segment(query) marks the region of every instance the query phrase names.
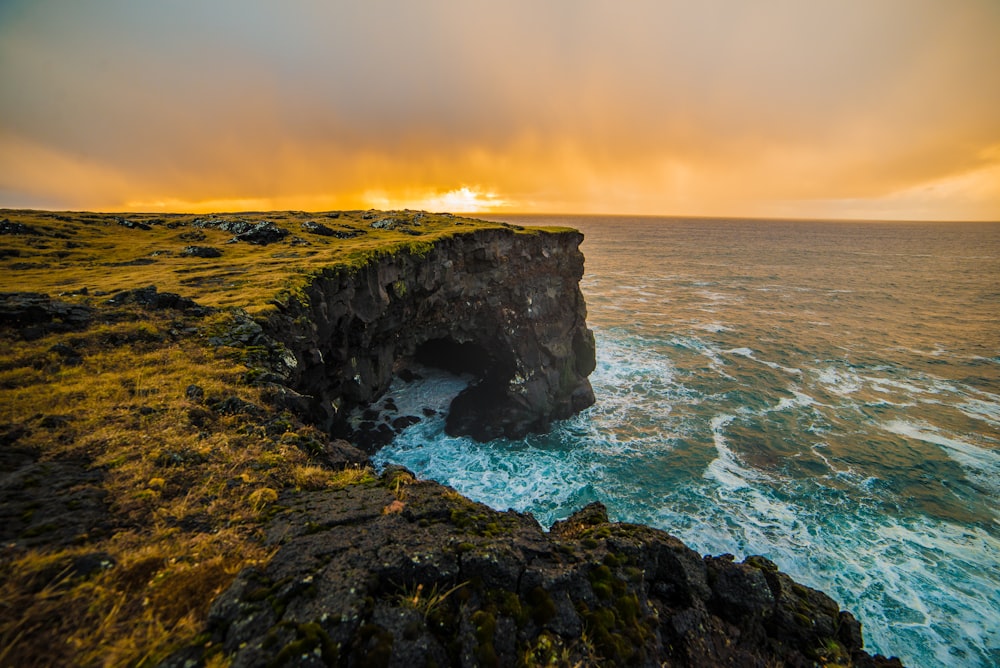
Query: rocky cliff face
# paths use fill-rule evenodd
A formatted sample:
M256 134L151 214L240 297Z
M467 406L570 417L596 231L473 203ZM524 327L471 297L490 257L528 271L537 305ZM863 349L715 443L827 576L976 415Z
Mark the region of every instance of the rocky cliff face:
M340 435L350 436L347 419L352 409L369 404L386 391L395 371L410 360L474 375L473 384L453 401L446 426L450 432L486 440L500 436L514 437L547 429L552 420L567 418L595 401L587 376L595 367L594 337L586 326L586 306L578 284L583 273L582 234L572 230L524 231L513 229L481 229L445 238L428 247L405 248L358 266L325 270L313 278L302 294L279 305L280 312L270 319L265 329L295 356L294 363L286 364L284 383L307 398L309 419Z
M198 665L214 652L229 656L233 666L446 666L571 666L588 665L683 666L793 666L838 665L900 667L899 662L864 653L859 622L823 593L797 584L764 557L751 557L738 564L730 555L704 558L667 533L643 526L609 523L604 507L594 503L545 533L530 515L493 511L433 482L418 481L401 469L390 469L382 477L338 491L286 493L268 534L277 551L266 567L245 570L212 607L208 631L211 643L177 652L166 666Z

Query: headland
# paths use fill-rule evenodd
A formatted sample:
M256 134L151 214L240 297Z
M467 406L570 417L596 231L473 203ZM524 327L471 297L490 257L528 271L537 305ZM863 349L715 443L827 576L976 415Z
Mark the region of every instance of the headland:
M594 369L594 345L579 284L583 271L582 234L566 228L536 229L420 212L279 212L208 215L61 213L0 210L0 261L6 281L0 300L0 368L3 540L0 663L14 665L679 665L900 665L864 652L860 624L826 595L796 583L764 557L701 556L664 531L611 521L596 503L545 531L530 515L496 511L399 468L373 472L367 457L411 419L386 424L369 407L414 360L468 374L473 384L452 402L448 430L484 439L543 430L595 401L586 376Z

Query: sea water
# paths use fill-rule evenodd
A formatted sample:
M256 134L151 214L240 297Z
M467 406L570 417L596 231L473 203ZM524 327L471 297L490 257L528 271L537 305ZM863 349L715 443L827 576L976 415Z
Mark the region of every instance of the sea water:
M830 594L862 621L868 651L900 656L908 666L997 666L1000 658L1000 224L836 222L603 217L503 217L518 224L569 225L585 232L586 271L582 283L597 344L597 368L591 377L597 400L593 407L542 435L481 443L444 434L442 414L463 381L433 375L425 385L397 383L392 390L415 405L436 404L439 414L410 428L379 453L377 461L403 464L421 476L441 481L495 508L530 512L546 527L594 500L606 504L613 519L662 527L702 553L764 554L796 579Z

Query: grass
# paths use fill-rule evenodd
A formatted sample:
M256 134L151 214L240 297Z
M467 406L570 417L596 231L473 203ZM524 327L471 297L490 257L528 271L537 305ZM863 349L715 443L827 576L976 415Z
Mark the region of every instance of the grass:
M356 267L376 256L399 252L422 253L443 237L482 227L501 229L503 225L414 212L317 214L294 212L221 216L65 213L0 210L0 270L6 291L33 291L96 309L91 324L81 331L53 332L25 341L18 330L0 325L0 453L11 457L3 502L19 509L18 526L9 529L0 557L0 665L154 666L175 648L199 641L210 603L244 567L270 559L262 531L283 490L339 487L372 481L371 469L329 470L304 443L324 443L325 435L268 405L260 390L247 382L249 370L235 350L208 342L230 320L227 309L237 306L256 316L266 315L275 300L300 293L309 276L336 267ZM220 310L207 315L106 304L109 294L150 284ZM234 234L195 225L205 219L270 221L292 233L282 241L264 246L229 242ZM452 592L410 592L416 608L433 607ZM252 415L217 408L230 396L261 408ZM181 252L188 245L211 246L223 251L220 258L188 257ZM311 235L300 226L312 220L351 238ZM18 457L34 460L36 474L16 476ZM402 500L408 480L400 479L394 491ZM390 217L397 223L371 227ZM73 518L88 518L84 527Z
M254 316L270 308L272 299L298 293L309 277L331 267L359 267L381 256L404 251L419 255L428 252L438 240L474 229L514 229L523 234L534 234L543 230L436 214L417 212L279 212L201 215L179 214L109 214L0 210L0 219L12 225L21 224L41 232L42 236L7 234L0 236L0 267L12 283L52 295L86 288L107 293L154 284L162 291L180 293L210 307L243 307ZM241 221L256 222L267 220L290 233L282 241L262 246L244 242L232 243L233 233L202 225ZM210 246L222 252L218 259L184 256L184 247ZM340 235L356 235L346 239L310 233L302 228L303 223L317 223ZM562 228L545 228L546 232L566 231ZM123 226L121 221L150 228ZM388 226L378 225L385 220L394 221Z

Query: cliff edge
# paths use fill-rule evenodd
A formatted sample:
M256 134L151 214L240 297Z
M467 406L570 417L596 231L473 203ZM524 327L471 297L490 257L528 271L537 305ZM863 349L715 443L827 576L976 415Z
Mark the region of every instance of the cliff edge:
M340 436L378 446L378 438L361 433L347 421L353 410L372 403L386 391L395 372L412 360L472 376L472 384L451 402L446 427L449 433L487 440L501 436L516 438L547 429L552 421L566 418L593 404L594 396L587 377L595 367L594 336L586 326L586 304L578 286L583 273L582 234L572 230L528 230L495 227L454 234L429 247L403 248L355 267L328 267L310 278L299 294L277 304L279 310L268 318L265 331L294 355L295 364L285 364L281 382L308 399L308 409L298 402L303 417Z

